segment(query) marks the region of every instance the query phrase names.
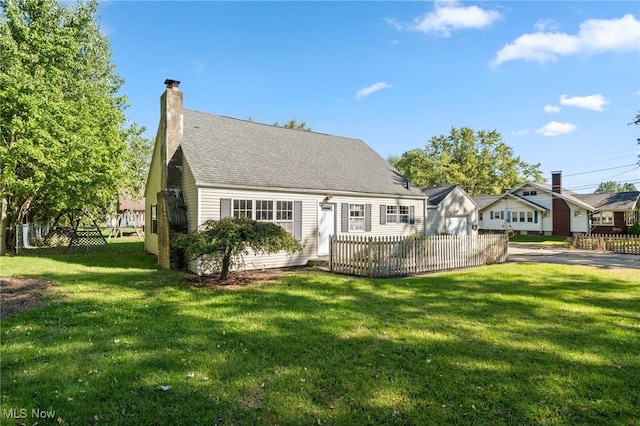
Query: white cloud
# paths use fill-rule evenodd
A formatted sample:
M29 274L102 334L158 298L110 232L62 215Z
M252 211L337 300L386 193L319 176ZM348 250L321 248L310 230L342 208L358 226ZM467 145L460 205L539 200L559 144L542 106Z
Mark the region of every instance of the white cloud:
M534 26L534 30L535 28L538 32L553 31L557 31L559 27L558 23L556 21L549 19L545 20L541 20L535 23Z
M584 53L589 54L611 51L637 51L640 43L640 22L632 14L628 14L619 19L591 19L582 23L577 34L573 35L557 32L549 32L539 31L535 33L524 34L498 51L492 64L499 65L508 61L520 59L541 62L554 62L561 56ZM537 25L537 28L543 28L545 25Z
M373 93L383 89L388 88L394 87L394 85L384 82L379 82L374 84L367 87L361 89L356 93L355 98L356 99L360 99Z
M561 107L549 105L547 105L544 107L544 111L548 113L557 113L561 111Z
M548 123L541 128L536 130L536 133L542 134L544 136L555 137L564 134L568 134L572 132L578 127L570 123L565 123L554 121Z
M529 129L523 129L521 130L512 131L511 134L513 135L519 136L523 135L527 135L529 133Z
M479 29L489 26L502 17L499 12L491 10L485 10L477 6L462 6L456 1L436 1L434 10L423 15L415 18L412 23L405 24L399 23L392 19L387 19L387 22L400 30L412 31L426 33L434 33L443 37L449 37L454 30L469 29Z
M569 98L567 95L561 95L560 102L562 105L569 106L597 111L604 111L603 106L609 103L601 94L594 94L596 95L584 96L578 96Z

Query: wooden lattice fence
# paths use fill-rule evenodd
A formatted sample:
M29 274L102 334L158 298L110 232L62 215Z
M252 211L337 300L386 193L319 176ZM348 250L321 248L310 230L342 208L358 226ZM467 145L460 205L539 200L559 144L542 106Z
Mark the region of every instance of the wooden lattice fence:
M409 275L443 270L464 268L494 263L501 263L507 261L508 237L503 234L484 234L468 236L417 236L405 237L333 236L330 240L330 269L335 272L358 276L383 277Z

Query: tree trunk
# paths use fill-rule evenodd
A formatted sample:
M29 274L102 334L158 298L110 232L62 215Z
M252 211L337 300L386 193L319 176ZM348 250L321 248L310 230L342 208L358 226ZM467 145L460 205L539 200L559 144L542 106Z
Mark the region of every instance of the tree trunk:
M225 248L224 254L222 260L222 264L221 273L220 277L221 281L226 281L229 273L231 261L231 250L227 248L226 250Z

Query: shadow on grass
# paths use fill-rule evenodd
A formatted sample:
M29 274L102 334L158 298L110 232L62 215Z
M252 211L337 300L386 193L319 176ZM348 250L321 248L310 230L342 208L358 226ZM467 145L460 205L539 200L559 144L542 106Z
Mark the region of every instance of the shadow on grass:
M639 289L622 280L550 268L534 279L535 266L486 267L476 271L389 280L366 280L312 272L287 276L277 283L231 291L189 287L178 281L179 275L139 266L145 262L125 259L109 273L91 273L95 260L85 259L79 271L51 273L67 295L58 303L3 322L2 407L50 409L69 423L146 424L471 424L634 424L639 398L640 369L638 331Z

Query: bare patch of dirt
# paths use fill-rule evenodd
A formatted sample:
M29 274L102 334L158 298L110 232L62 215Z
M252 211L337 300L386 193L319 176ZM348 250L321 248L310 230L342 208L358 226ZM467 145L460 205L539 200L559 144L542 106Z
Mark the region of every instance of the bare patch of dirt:
M199 287L221 288L230 290L234 289L243 288L252 285L275 283L287 275L304 273L310 269L307 267L293 267L289 268L280 268L238 271L231 272L228 276L226 281L222 281L218 275L205 276L199 277L191 274L186 280L192 285Z
M24 312L34 308L43 306L47 303L42 299L46 296L51 294L50 288L50 284L46 281L30 278L0 277L0 299L1 303L0 310L0 318Z

